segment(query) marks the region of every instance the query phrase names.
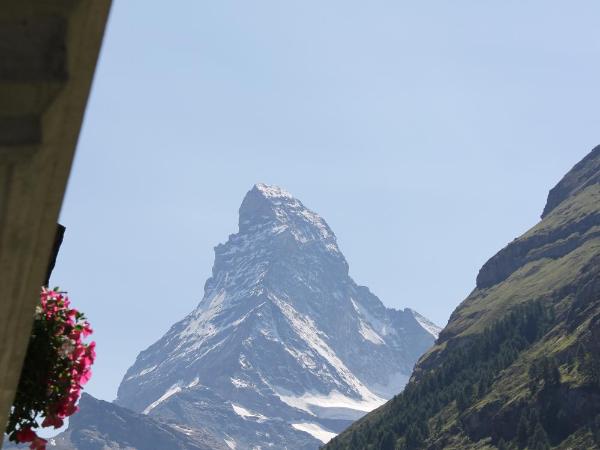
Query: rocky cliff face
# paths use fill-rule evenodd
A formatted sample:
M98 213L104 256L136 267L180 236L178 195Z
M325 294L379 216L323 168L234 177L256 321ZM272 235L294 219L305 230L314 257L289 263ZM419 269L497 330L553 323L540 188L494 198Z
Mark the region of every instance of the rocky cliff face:
M542 214L543 219L549 214L568 197L572 197L589 186L600 183L600 146L597 146L581 161L550 191L546 205Z
M348 275L348 264L338 247L335 235L324 220L284 190L276 187L258 184L245 196L239 212L239 232L230 236L227 242L216 247L212 277L206 282L203 299L195 310L169 330L165 336L140 354L119 387L117 403L140 413L193 428L202 425L231 448L315 449L349 424L402 390L417 360L433 343L439 329L412 310L399 311L387 308L365 287L357 285Z
M600 212L594 207L598 197L597 187L600 182L600 146L598 146L569 172L550 192L542 215L543 221L527 233L514 241L487 262L481 269L477 278L477 289L489 288L505 280L520 268L526 265L545 258L558 259L568 254L588 241L597 238L599 231L596 227L600 220Z
M328 445L327 449L511 449L591 449L600 448L600 350L598 339L600 328L600 147L596 147L585 159L575 166L551 192L541 222L490 259L480 271L475 290L454 312L435 345L421 358L405 391L391 402L358 422Z

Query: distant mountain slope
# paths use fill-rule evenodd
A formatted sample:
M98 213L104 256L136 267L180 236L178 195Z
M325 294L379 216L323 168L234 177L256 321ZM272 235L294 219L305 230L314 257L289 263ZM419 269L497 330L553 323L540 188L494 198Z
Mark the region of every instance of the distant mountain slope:
M417 312L410 309L406 309L413 314L418 323L428 332L436 339L438 339L439 335L442 330L442 328L432 322Z
M551 449L600 449L600 147L597 147L552 189L541 222L503 249L483 266L477 278L477 287L454 312L436 344L418 363L410 383L402 394L356 423L326 446L327 450L352 449Z
M212 277L206 282L204 298L193 312L171 328L165 336L140 354L119 387L117 403L144 414L192 427L204 426L231 448L315 449L358 418L380 405L403 389L417 360L433 343L437 328L423 317L409 310L400 311L388 308L365 287L357 285L348 275L348 265L337 244L335 235L323 219L285 191L277 187L258 184L246 195L239 210L239 232L230 236L228 242L216 247Z
M230 450L224 443L202 430L165 423L107 402L96 399L87 394L83 394L79 405L81 410L70 419L68 430L49 440L48 449L53 450L208 450ZM28 448L27 444L16 446L6 442L3 448L7 450Z

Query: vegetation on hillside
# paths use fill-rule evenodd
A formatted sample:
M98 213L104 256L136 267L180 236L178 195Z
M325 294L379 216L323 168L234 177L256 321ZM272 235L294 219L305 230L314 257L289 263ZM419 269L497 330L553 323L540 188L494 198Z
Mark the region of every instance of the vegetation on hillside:
M600 449L600 202L600 146L553 188L542 222L503 249L482 268L476 289L455 311L437 343L418 363L410 383L403 393L356 423L324 447L328 450L493 450Z
M479 440L474 426L480 408L504 370L510 366L529 348L550 332L556 320L553 306L536 301L521 305L479 335L454 342L446 351L443 363L439 367L423 376L418 383L410 383L405 391L377 412L375 416L358 423L344 436L331 442L326 448L330 450L352 449L415 450L426 448L451 448L450 434L463 434ZM518 413L517 427L499 427L491 432L486 448L545 450L557 445L574 432L583 427L584 432L589 431L596 445L600 446L600 416L585 418L568 417L570 410L568 390L562 378L577 377L579 390L600 396L600 353L589 346L591 340L579 344L571 360L562 364L554 357L543 356L532 361L527 373L529 394L515 400L510 409L513 416Z

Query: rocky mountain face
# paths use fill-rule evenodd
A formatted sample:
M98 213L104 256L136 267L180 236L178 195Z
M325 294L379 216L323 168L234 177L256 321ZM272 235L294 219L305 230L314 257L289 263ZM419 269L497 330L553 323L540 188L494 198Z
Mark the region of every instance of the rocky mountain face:
M327 450L360 449L596 449L600 448L600 147L597 147L551 190L541 222L490 259L479 272L476 288L454 312L435 345L419 361L410 382L403 393L381 408L360 420L326 446Z
M227 446L220 440L215 438L202 429L181 426L160 421L104 401L98 400L87 394L83 394L79 404L80 411L70 418L68 430L49 440L47 449L60 450L167 450L228 450ZM6 450L30 448L27 444L15 445L6 441L4 447Z
M277 187L258 184L247 193L239 210L239 232L230 236L227 242L216 247L213 273L205 285L204 296L196 309L169 330L164 337L142 352L126 374L119 388L116 403L140 414L192 429L203 427L230 449L316 449L361 416L379 406L403 389L418 358L433 344L440 329L414 311L389 309L365 287L357 285L348 275L348 265L337 244L335 235L323 219L285 191Z

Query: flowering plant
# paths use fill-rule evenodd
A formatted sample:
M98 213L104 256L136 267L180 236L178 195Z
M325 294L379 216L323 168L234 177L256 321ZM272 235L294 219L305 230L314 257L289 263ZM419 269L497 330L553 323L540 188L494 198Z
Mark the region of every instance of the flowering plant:
M39 437L34 429L39 427L38 419L43 418L41 426L59 428L63 425L63 420L78 410L77 403L82 387L91 377L91 367L95 358L95 342L87 344L82 341L93 332L84 315L71 307L67 296L56 288L52 290L43 288L41 294L41 303L36 308L34 324L14 403L12 407L7 429L9 440L19 443L30 443L30 450L45 450L47 441Z

